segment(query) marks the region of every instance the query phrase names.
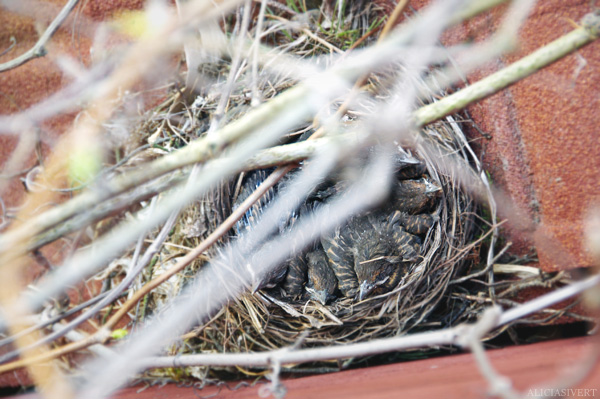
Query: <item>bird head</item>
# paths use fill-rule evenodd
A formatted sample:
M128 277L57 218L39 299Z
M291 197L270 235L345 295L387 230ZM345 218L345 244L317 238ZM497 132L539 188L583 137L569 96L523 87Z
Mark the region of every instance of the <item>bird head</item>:
M428 179L423 178L422 181L425 185L425 193L430 197L434 197L440 194L442 189L442 188L437 185L433 182Z
M358 299L361 301L365 299L374 290L379 286L385 284L389 280L389 276L386 276L381 279L371 280L373 279L366 279L361 282L359 288Z
M324 305L330 300L334 298L333 294L337 285L337 280L333 271L328 263L327 257L323 251L316 250L308 253L307 255L308 271L308 281L306 286L306 290L312 299L317 301Z
M254 276L253 282L251 287L251 291L253 294L260 290L265 289L270 289L275 287L284 279L287 272L287 269L283 263L274 267L266 272L256 276Z
M358 299L363 300L369 295L378 287L387 283L391 275L396 267L399 260L397 257L383 256L377 256L379 257L370 258L354 265L359 281L359 286Z
M326 305L332 297L325 289L323 290L317 290L311 287L306 287L306 290L309 294L311 299L317 301L323 305Z

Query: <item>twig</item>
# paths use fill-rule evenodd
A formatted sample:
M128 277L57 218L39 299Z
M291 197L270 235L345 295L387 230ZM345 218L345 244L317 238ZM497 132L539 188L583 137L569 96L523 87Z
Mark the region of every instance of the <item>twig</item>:
M188 146L146 164L141 168L100 183L101 189L87 191L76 197L42 214L31 218L18 227L0 237L0 252L4 251L30 234L31 231L42 232L55 226L78 213L87 211L90 207L105 200L173 170L205 161L212 158L226 147L249 135L280 116L283 110L295 107L295 111L306 110L299 117L307 116L311 107L302 101L309 95L310 87L302 86L287 91L223 128L219 130L218 134L210 135L192 142Z
M576 295L600 283L600 274L549 293L509 310L498 313L494 310L493 324L486 316L484 324L474 325L472 330L466 329L467 326L463 325L443 330L375 340L359 343L319 348L303 349L295 351L282 350L260 353L236 354L229 353L221 354L203 354L156 357L151 357L144 360L144 367L149 368L186 367L193 366L269 366L271 359L275 357L283 364L299 363L365 356L394 351L455 344L466 345L475 336L481 336L495 328L508 324L520 318L536 312Z
M188 171L181 170L172 173L171 175L160 178L153 182L137 187L133 190L119 196L99 203L93 208L84 213L80 213L51 229L39 235L28 244L28 250L34 250L54 241L59 238L85 227L92 223L129 208L133 204L141 202L166 191L181 184L189 175Z
M105 342L110 336L110 329L114 327L127 313L142 298L153 289L164 282L187 266L216 242L234 226L235 224L256 201L290 170L296 167L291 165L273 173L237 208L232 213L222 224L201 243L195 248L187 254L178 260L176 264L135 292L135 293L102 327L98 332L82 341L73 343L49 352L44 358L35 358L35 362L54 358L86 347L93 344ZM22 360L5 365L0 365L0 374L12 368L4 368L13 364L18 368L27 365Z
M375 170L371 170L367 176L360 182L363 184L368 184L369 195L365 196L361 189L360 193L357 191L352 197L344 198L343 205L341 203L342 210L346 206L350 205L354 207L360 207L361 205L357 204L356 197L358 196L369 199L371 201L380 200L383 193L382 192L381 177L374 179L374 175L381 176L380 168ZM119 318L123 316L126 311L124 307L107 322L104 327L91 337L84 342L80 342L68 345L51 352L46 356L53 357L51 356L62 355L85 347L88 345L100 342L103 342L110 336L107 329L111 327ZM213 301L217 301L218 296L226 298L230 291L224 287L213 284L212 290L194 290L194 295L199 295L203 296L212 294L211 299ZM224 281L233 289L238 287L241 282L236 281L234 276L227 276ZM25 359L0 368L0 373L9 369L5 368L16 364L17 368L28 363ZM336 218L332 218L332 214L328 212L328 218L325 222L331 225L330 227L334 226L336 222L339 222L339 216ZM208 303L204 301L202 306L194 299L193 303L201 306L203 310L205 305L215 306L213 302ZM314 181L309 181L304 184L306 190L309 186L313 187ZM315 168L323 173L323 165L315 164ZM41 356L31 358L35 361L40 361L47 357ZM205 241L206 247L197 249L200 252L212 244ZM159 278L152 281L159 285L164 280ZM216 275L212 281L220 281L221 276ZM273 255L271 260L276 261L277 257L272 253L269 255ZM217 239L216 234L212 234L209 238ZM132 298L132 303L135 303L140 298ZM188 322L192 321L186 312L186 318ZM263 219L265 219L269 211L268 210L265 214ZM314 171L307 175L311 176L316 172ZM277 216L274 220L279 220L281 216ZM215 268L208 268L208 271L215 270ZM220 273L227 273L227 270L220 271ZM160 277L168 278L167 274ZM329 157L325 157L329 163L330 162ZM144 342L139 340L138 344L142 344ZM173 317L179 317L180 311L179 313ZM262 266L267 268L268 264ZM284 240L287 238L282 238L279 240ZM244 210L240 209L242 214ZM261 258L264 259L264 253ZM314 225L313 221L310 225ZM191 258L191 256L187 256L187 258ZM225 231L232 227L230 226ZM153 287L148 288L152 289Z
M396 24L401 14L404 10L408 4L409 0L400 0L396 5L393 11L380 34L379 40L380 40L386 37Z
M0 73L17 67L33 59L46 55L47 51L45 47L47 43L53 36L70 13L80 0L69 0L57 16L48 27L33 47L26 52L14 59L10 61L0 64Z
M15 357L20 353L51 342L63 336L85 321L91 318L107 305L111 303L120 296L123 291L128 288L133 281L143 270L148 264L152 258L159 250L161 245L167 237L177 218L179 212L174 212L164 225L157 237L148 248L139 262L135 254L132 260L133 266L121 282L94 306L74 319L70 321L60 329L56 329L53 333L47 335L41 340L32 345L10 353L1 356L0 363ZM140 248L144 237L140 237L138 249ZM156 201L154 201L150 208L153 209Z
M507 324L515 320L519 319L540 309L546 308L580 293L600 283L600 275L596 275L584 280L573 283L567 286L534 299L518 307L516 307L507 311L502 314L499 321L499 325Z
M539 392L543 394L536 397L546 397L543 392L563 392L567 389L581 384L596 368L600 354L600 344L599 340L600 336L597 330L594 336L590 337L593 346L564 373L554 380L548 383L530 387L528 393L532 391L535 393Z
M14 36L11 36L10 39L10 43L11 43L9 47L4 50L0 53L0 56L2 56L6 54L12 50L15 46L17 42Z
M136 294L105 324L110 328L111 325L115 325L126 313L130 309L145 295L153 289L172 276L180 271L209 248L228 231L232 228L235 224L248 210L256 202L284 176L290 171L297 167L296 163L278 168L265 179L253 193L241 203L221 225L193 250L183 257L172 267L137 291ZM317 131L307 141L309 142L318 137Z
M221 129L218 134L212 135L196 140L180 150L149 163L139 170L124 174L106 182L101 182L102 190L90 190L40 215L31 218L21 226L0 237L0 252L12 246L33 232L42 232L57 225L77 213L85 211L95 204L173 170L210 159L226 146L232 144L253 131L268 123L284 109L299 108L298 104L311 96L311 86L304 84L288 90L270 101L251 111L243 117ZM333 74L350 79L363 75L363 70L376 64L378 59L374 56L372 62L366 53L361 59L366 62L361 65L352 62L334 67ZM415 20L405 29L400 31L384 45L378 47L394 47L411 40L411 31L419 21ZM484 3L492 6L500 2L488 0L488 2L479 2L474 10L480 12L479 6ZM444 114L431 115L431 112L426 112L433 120L441 118ZM461 22L456 16L451 16L453 23ZM460 14L464 16L467 9L461 9ZM375 54L378 48L367 50ZM418 122L424 118L418 116L414 118Z
M254 41L252 49L253 49L252 60L252 95L251 106L256 107L261 103L261 99L262 95L259 93L258 84L258 47L259 49L261 35L263 31L263 27L267 2L267 0L261 0L259 13L256 25L256 32Z
M481 341L488 333L498 325L499 318L502 313L501 309L495 305L486 309L480 319L472 328L468 329L457 339L457 343L462 347L470 349L475 359L480 372L488 382L490 386L489 394L502 396L507 399L515 399L520 396L513 390L511 380L497 373L486 354Z
M43 231L106 199L130 189L142 182L150 180L170 171L209 159L217 152L268 121L271 117L282 109L297 103L308 94L305 86L298 86L282 94L221 130L217 137L207 137L193 142L184 148L145 165L143 169L124 174L103 184L103 190L91 190L55 208L29 220L24 226L0 237L0 250L13 244L23 234L25 229L34 228ZM461 109L512 84L590 42L596 38L590 30L582 27L562 37L522 59L478 82L439 101L420 108L413 113L413 120L417 126L423 126Z
M290 165L274 172L245 200L231 214L220 226L195 248L179 259L176 264L138 290L120 309L118 312L107 321L106 325L109 329L116 324L139 300L153 289L180 271L203 253L215 243L234 226L237 221L248 211L248 209L288 172L297 166L295 165Z
M238 73L238 69L240 66L243 47L248 30L252 8L251 6L252 2L251 0L245 0L243 7L243 14L240 32L237 41L237 46L233 58L227 81L222 91L221 90L219 101L216 109L212 116L211 124L207 135L215 134L218 129L228 104Z
M112 115L122 91L136 83L141 76L152 68L152 63L148 61L167 53L178 38L175 34L172 41L163 39L165 34L169 37L181 29L180 24L173 18L170 23L150 33L148 37L133 46L121 65L105 82L102 89L95 96L91 102L85 117L58 141L47 161L45 170L39 175L38 179L56 185L66 177L67 166L74 153L82 155L82 149L88 150L93 147L95 151L100 151L94 145L102 123ZM22 283L20 271L25 268L28 262L26 255L28 242L41 231L35 224L21 223L33 215L41 205L51 203L57 193L44 191L29 194L17 217L18 221L8 228L11 232L18 231L17 238L10 246L4 247L0 250L0 262L3 268L3 277L0 281L0 299L11 334L15 336L28 327L15 322L18 318L28 314L32 309L28 307L28 301L20 299ZM29 367L29 371L37 386L48 395L67 398L73 397L72 390L56 367L44 364L32 363ZM17 347L26 347L38 340L38 333L18 337L16 341ZM190 13L183 18L188 23L205 8L203 4L189 8ZM22 360L39 357L47 353L47 348L40 347L35 349ZM224 0L223 4L230 5L233 1Z
M348 111L350 103L355 99L361 88L366 82L369 76L368 74L362 74L355 82L351 93L346 98L341 106L336 110L336 118L339 118ZM381 43L388 35L394 26L401 13L408 3L408 0L403 0L397 3L392 14L388 20L387 20L381 33L377 40L376 45Z
M96 303L107 295L110 291L106 291L60 314L45 320L20 332L22 335L31 333L31 332L42 329L59 321ZM0 347L8 344L14 341L16 337L15 336L11 336L0 340ZM10 360L5 354L0 356L0 363ZM0 330L4 330L5 327L3 322L0 322Z
M503 247L498 254L495 255L494 258L488 260L485 268L477 272L455 279L450 281L449 284L452 285L459 284L464 282L490 273L490 271L494 272L494 265L497 259L500 257L511 247L512 243L509 243ZM498 225L494 225L494 229L497 229ZM491 233L493 237L493 230ZM537 269L539 273L539 269Z
M414 121L417 126L422 126L438 119L442 116L454 113L472 103L487 97L509 86L558 60L572 52L592 42L598 38L597 33L592 26L600 20L600 16L588 13L581 22L587 21L585 25L559 38L518 61L462 90L436 102L421 108L415 112Z

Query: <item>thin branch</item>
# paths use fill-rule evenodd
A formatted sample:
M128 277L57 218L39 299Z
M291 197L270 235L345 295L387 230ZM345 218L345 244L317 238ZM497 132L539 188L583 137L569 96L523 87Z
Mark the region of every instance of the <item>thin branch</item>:
M179 259L177 263L154 279L135 292L135 294L109 319L105 325L106 328L111 328L118 323L135 304L149 292L180 271L197 258L213 245L225 234L232 229L235 224L250 208L259 199L288 172L296 167L296 165L289 165L289 166L281 168L272 173L251 195L242 202L221 225L195 248Z
M380 36L378 40L385 38L388 34L395 26L402 13L408 4L409 0L400 0L396 5L393 11L382 30Z
M414 119L416 125L421 126L434 121L446 115L452 114L474 102L481 100L509 86L547 66L582 47L592 42L598 38L597 33L593 27L594 22L599 24L600 16L593 14L587 14L582 21L585 25L566 34L529 55L493 74L445 98L421 108L415 112Z
M237 141L251 132L268 123L284 109L302 108L299 103L306 105L306 99L311 97L314 88L309 81L284 92L265 104L258 107L234 122L219 130L218 134L199 139L179 150L148 163L138 170L101 182L102 190L90 190L40 215L31 218L19 227L0 237L0 251L5 250L35 232L42 232L60 223L78 213L83 212L101 201L128 190L142 183L179 168L208 160L225 147ZM328 73L330 84L336 82L330 78L356 79L366 71L378 64L380 60L390 49L408 42L412 39L412 32L418 24L418 17L380 46L365 51L358 64L357 59L336 66ZM486 2L480 2L474 10L480 12L481 3L485 3L491 6L498 4L499 0L489 0ZM462 21L451 15L452 24ZM418 122L423 118L417 114L414 119ZM459 11L462 16L469 7ZM434 120L441 118L445 114L438 114Z
M69 0L57 16L48 27L33 47L26 52L14 59L10 61L0 64L0 73L17 67L33 59L46 55L47 51L45 47L48 42L56 32L80 0Z
M573 283L567 286L534 299L522 305L509 310L502 314L499 321L499 325L507 324L539 310L553 305L580 293L600 283L600 275L596 275L584 280Z
M134 254L132 261L133 266L129 271L126 276L120 283L95 305L74 319L70 321L60 329L56 329L53 333L47 335L41 340L30 346L5 354L0 357L0 362L4 362L18 356L23 351L27 351L39 346L49 343L63 336L85 321L89 319L95 315L106 306L116 300L127 287L132 283L148 264L152 258L159 250L161 246L166 239L171 229L177 220L178 212L174 212L164 225L157 237L148 248L139 262ZM140 237L138 249L136 247L136 255L138 252L144 237ZM151 209L155 206L156 201L152 202Z
M203 366L262 366L267 367L274 358L283 364L299 363L365 356L395 351L457 344L465 347L476 337L485 335L489 331L536 312L576 295L600 283L600 275L596 275L589 278L544 295L507 311L496 313L499 308L493 308L495 314L491 321L486 317L484 324L477 323L471 326L463 325L443 330L375 340L360 343L305 349L294 351L283 349L267 352L240 354L226 353L149 357L143 361L145 368L157 368Z
M10 39L10 46L4 50L0 53L0 56L2 56L6 54L12 50L16 45L16 40L14 36L11 36Z
M446 336L444 336L440 335L439 337L441 338ZM319 351L323 351L323 349L319 349ZM508 313L507 311L506 313ZM454 342L453 340L452 342ZM567 288L568 288L568 287L567 286ZM405 338L406 338L406 337L405 336ZM447 338L448 337L446 337L446 338ZM81 346L80 345L80 347L81 347ZM272 359L271 360L272 362Z
M181 38L174 34L180 32L181 26L173 17L169 23L155 30L151 30L149 35L132 46L119 68L105 82L102 89L94 97L89 105L87 114L68 132L62 135L47 158L46 167L38 177L39 181L45 180L52 185L58 185L67 175L69 161L75 153L81 154L93 147L100 151L93 144L97 138L103 122L112 116L122 92L136 83L141 76L153 68L152 60L171 51L173 42ZM57 196L55 192L44 191L29 193L17 215L17 221L9 227L9 231L21 230L13 244L0 250L0 262L3 268L3 277L0 281L0 299L11 334L16 336L27 327L16 322L21 316L29 314L32 310L28 305L29 300L23 300L21 289L22 285L20 271L27 266L27 243L40 232L37 225L20 222L30 218L41 206L52 202ZM30 374L38 387L50 396L69 398L73 397L72 387L67 383L58 369L45 364L30 364L29 369ZM18 347L26 347L38 340L40 334L36 333L18 337L15 342ZM199 6L190 7L189 14L183 18L188 22L199 14L203 7L203 3ZM34 358L47 352L47 347L39 347L25 355ZM222 4L228 6L234 1L224 0ZM166 35L172 40L164 40ZM63 288L53 287L58 291Z
M88 318L92 314L94 314L97 310L101 308L108 303L109 303L112 298L110 297L105 299L99 304L89 311L84 314L80 316L75 320L70 323L63 331L67 331ZM151 282L140 290L136 296L136 300L128 302L129 306L123 306L119 312L116 316L119 316L115 319L118 321L133 305L156 285ZM160 282L165 281L166 278L180 271L184 267L189 263L181 261L169 270L166 277L164 276ZM275 176L275 180L271 179L271 186L290 170L295 166L282 168L277 169L272 175ZM54 332L56 333L51 334L44 339L42 343L51 341L61 335L59 332ZM307 142L313 142L315 138L316 138L323 134L323 129L321 128L311 136ZM247 28L247 16L249 12L249 7L246 7L245 14L244 13L245 18L242 24L243 26L242 30L244 33ZM263 192L269 188L269 186L263 187L266 182L261 185ZM202 243L199 247L203 248L200 253L204 252L206 249ZM190 259L194 259L197 251L192 251L193 253ZM222 99L229 96L227 93L224 93ZM111 321L109 321L105 327L109 328ZM230 75L230 80L234 75L234 70ZM120 284L120 287L124 285L125 281ZM393 20L387 22L392 25ZM240 218L239 214L235 219L236 220ZM227 226L229 219L225 223ZM226 231L232 227L228 227L225 231ZM219 104L223 105L222 100ZM12 353L7 355L11 355L15 356ZM23 349L26 350L31 347ZM230 217L236 215L231 215ZM245 5L248 6L248 3ZM232 84L232 81L229 82ZM222 231L220 228L219 231Z
M187 146L170 154L166 155L131 172L116 177L108 181L98 183L102 189L91 189L72 199L42 214L31 218L18 227L0 237L0 252L4 251L27 236L33 231L42 232L59 224L78 213L87 211L91 207L100 202L131 189L145 182L177 169L206 161L223 151L227 147L254 132L259 131L266 124L271 123L281 115L284 109L292 109L296 112L303 110L296 118L301 119L312 113L312 106L303 100L309 96L310 86L302 85L283 93L232 123L219 130L218 134L209 135L192 142Z
M268 121L281 110L299 102L308 95L306 85L300 85L280 95L252 111L245 116L225 127L217 134L194 141L184 148L144 165L144 168L121 175L103 184L103 190L91 190L28 221L22 227L0 237L0 249L9 247L27 230L34 227L42 231L50 228L102 201L170 171L209 159L217 152ZM441 100L420 108L414 112L413 119L418 127L430 123L499 91L596 39L591 30L583 26L560 38L522 59L480 81Z
M28 334L34 331L42 329L76 313L96 303L109 294L109 290L102 293L70 309L64 312L36 324L18 333L22 335ZM11 336L0 340L0 347L11 343L15 340L16 336ZM10 359L5 357L5 354L0 357L0 364ZM0 330L4 330L6 327L4 322L0 320Z
M458 337L457 342L460 346L470 349L474 357L480 372L490 385L489 395L498 395L506 399L515 399L519 397L518 393L513 390L511 380L501 375L495 370L486 354L481 340L498 325L499 318L502 313L501 309L495 305L486 309L476 324L472 328L465 331L465 333Z
M251 94L252 92L251 106L255 107L259 105L261 102L262 95L259 91L258 84L258 66L259 60L258 55L258 51L260 43L260 39L263 32L263 28L267 3L267 0L260 0L261 6L260 4L259 14L257 18L255 38L252 47L252 71L251 88L252 86Z
M28 244L28 250L35 250L64 236L87 226L94 222L101 220L108 216L113 215L131 207L131 205L141 202L166 191L167 190L181 185L189 175L189 171L180 170L175 172L168 176L164 176L150 183L137 187L133 190L111 199L99 203L95 206L84 213L80 213L51 229L39 235Z
M112 316L107 321L95 334L82 341L76 342L54 350L47 353L47 358L53 358L64 355L91 345L104 342L110 338L110 329L114 327L127 313L141 299L149 292L180 271L192 262L215 243L235 225L235 224L256 201L289 171L295 166L287 166L272 174L237 208L232 213L220 226L195 248L179 259L177 263L135 292L133 296ZM22 361L17 361L6 365L0 365L0 374L11 369L6 367L13 365L18 368L27 365ZM37 358L33 361L43 361L43 359Z
M221 121L224 116L238 73L242 57L242 52L245 41L245 37L247 33L250 22L250 17L252 10L252 0L245 0L243 7L243 14L240 32L237 40L237 44L231 65L227 81L221 93L217 107L212 116L211 124L207 134L215 134L219 127Z

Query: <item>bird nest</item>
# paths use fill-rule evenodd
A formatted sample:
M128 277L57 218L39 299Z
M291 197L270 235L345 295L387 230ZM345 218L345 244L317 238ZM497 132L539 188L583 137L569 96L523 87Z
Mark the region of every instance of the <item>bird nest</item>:
M355 215L349 215L347 220L300 249L293 240L288 243L294 250L288 259L275 265L266 273L256 276L243 295L224 309L221 316L202 326L198 331L234 345L223 349L229 353L273 349L293 344L304 330L311 330L305 343L317 345L357 342L373 338L405 333L427 321L432 324L431 313L443 299L450 279L463 268L474 229L473 219L474 203L457 185L452 176L439 172L434 165L415 151L410 158L417 161L401 168L395 175L389 196L382 204ZM450 124L438 123L421 132L445 150L439 154L460 151L466 143L459 142ZM322 207L321 198L338 191L340 184L327 181L315 189L299 209L291 213L290 218L301 217L304 209ZM267 198L247 212L231 234L229 240L237 240L251 232L253 226L260 223L260 210L271 199ZM257 187L256 175L251 172L249 176L242 175L220 188L219 193L228 192L235 193L235 186L242 185L241 193L220 209L234 208L242 199L244 189ZM228 331L249 331L255 333L250 346L239 347ZM215 215L213 196L202 200L203 215ZM269 248L260 244L253 250L269 254ZM288 218L280 229L284 231L291 222ZM232 320L238 320L240 324L231 329ZM277 186L272 194L274 198L280 190ZM248 256L260 264L251 251ZM207 350L201 343L199 350Z
M473 255L476 205L458 182L457 173L470 173L478 163L454 116L421 128L409 146L388 142L384 150L394 166L386 196L378 204L346 214L338 226L315 233L301 244L293 240L286 241L287 256L262 272L251 276L245 290L186 335L185 345L172 349L177 353L242 353L272 350L298 344L309 347L361 342L372 339L450 326L477 314L482 302L456 310L449 294L449 283L469 266L469 256ZM273 237L284 236L296 221L335 205L330 199L342 195L350 181L383 151L376 145L369 145L353 153L351 161L339 162L329 175L321 178L298 204L277 220L276 231L244 247L240 254L230 254L231 246L252 234L266 208L277 199L299 172L310 167L310 159L295 164L300 167L273 187L246 212L234 227L192 264L151 293L138 319L160 311L202 269L211 265L243 270L248 259L259 265L271 251L266 242ZM274 169L258 167L222 182L181 213L167 246L157 256L158 262L151 270L150 279L160 275L174 263L182 248L195 247L217 229ZM201 96L179 113L170 138L158 144L164 147L177 147L201 134L205 135L219 100ZM165 121L172 124L174 109L180 108L181 93L174 93L169 100L156 109L140 131L156 132L165 130ZM252 376L261 371L239 368L202 368L188 369L189 374L202 379L227 379L233 376ZM222 123L237 119L250 109L246 90L241 86L230 94L230 105ZM386 83L396 71L392 69L370 76L372 106L386 100ZM287 133L278 144L300 142L311 135L313 128L310 123ZM360 124L362 117L351 109L342 117L347 131ZM264 81L261 88L279 92L290 86L289 78L276 81ZM287 368L291 371L329 370L328 364L307 364ZM443 160L452 157L454 167L446 167ZM154 145L157 137L143 137Z
M304 346L319 346L366 341L372 339L449 326L476 314L483 303L457 313L448 294L448 283L466 268L473 246L475 203L459 185L451 172L439 170L439 162L430 159L458 153L465 169L473 162L468 144L453 119L449 118L421 130L420 135L437 153L394 147L394 155L397 168L393 176L388 197L379 205L346 217L346 221L301 247L291 240L286 243L292 253L286 260L271 267L271 272L254 276L246 290L186 336L184 353L242 353L272 350L296 344L301 336ZM182 212L170 241L176 247L193 247L207 238L273 169L262 169L243 173L221 184ZM238 242L258 225L264 208L277 198L293 176L273 188L247 211L233 229L191 266L169 280L150 295L145 314L154 313L178 293L197 272L211 263L230 268L243 268L246 257L260 264L261 256L269 255L269 247L259 243L242 255L232 256L226 254L230 244ZM339 176L344 174L337 169L334 175L317 185L302 204L281 221L274 236L285 233L295 218L302 218L304 213L329 206L327 200L342 190L345 183ZM213 369L189 369L192 375L203 378L210 376L225 379L235 375L251 376L258 371L239 368ZM177 253L168 245L158 257L163 260L154 267L151 278L158 276L173 263ZM327 365L307 364L286 369L292 371L328 370ZM314 270L319 264L331 274L327 275ZM371 266L361 274L356 268L362 265ZM323 279L329 279L329 291L324 293L326 283ZM375 276L368 284L364 274ZM344 272L351 275L350 279L343 279Z

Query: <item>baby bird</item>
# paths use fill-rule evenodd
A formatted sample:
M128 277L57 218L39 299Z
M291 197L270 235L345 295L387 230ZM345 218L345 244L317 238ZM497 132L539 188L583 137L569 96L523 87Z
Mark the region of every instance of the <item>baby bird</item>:
M338 282L338 286L343 295L349 297L355 296L358 291L358 280L354 268L354 259L352 249L353 242L350 236L350 230L348 225L340 227L338 226L333 233L321 237L321 243L325 251L330 266L335 275Z
M428 180L423 178L419 180L404 180L396 182L393 188L393 193L392 198L387 208L390 213L394 210L398 210L412 215L422 213L427 211L434 207L438 200L441 194L441 188Z
M412 163L406 163L402 165L397 170L395 174L396 179L401 180L411 179L415 179L421 177L427 170L425 164L417 160L416 162Z
M307 278L307 265L302 256L300 255L296 255L286 261L287 269L287 274L283 283L283 286L286 296L294 298L301 295Z
M308 282L306 286L306 290L310 295L311 299L318 301L325 306L328 301L334 297L334 293L337 287L337 280L335 275L329 264L327 257L322 250L315 250L307 254L308 272Z
M354 268L359 285L358 294L358 299L363 300L372 293L382 294L394 288L405 273L408 263L417 260L418 254L417 238L406 232L398 225L393 225L387 221L370 216L356 222L354 233L356 237L352 250L354 255Z
M403 226L406 231L412 234L418 235L422 235L427 233L434 223L434 218L431 214L426 214L410 215L404 212L396 211L390 217L391 223L398 223Z
M236 235L241 236L251 230L257 223L263 210L263 207L273 199L275 192L272 187L261 199L254 204L250 208L235 225ZM271 171L271 169L267 169L263 170L257 170L248 173L244 176L240 191L233 205L233 209L235 209L241 205L244 200L246 200L267 177Z
M283 262L270 268L267 271L255 276L251 288L253 294L260 290L273 288L283 281L286 276L287 270L287 262ZM260 265L260 262L276 248L272 241L269 241L260 248L259 250L252 254L252 264L256 266Z

